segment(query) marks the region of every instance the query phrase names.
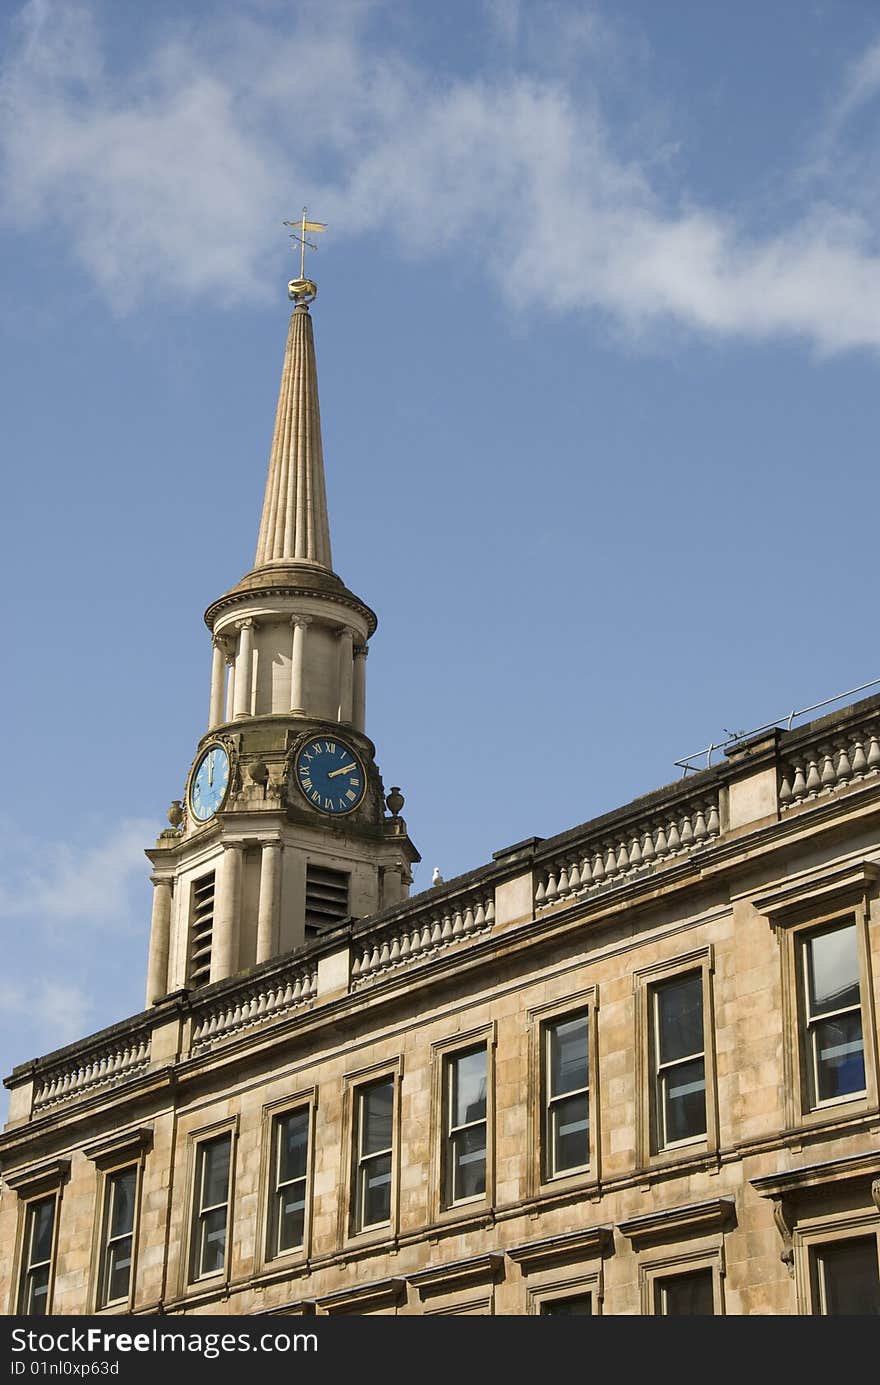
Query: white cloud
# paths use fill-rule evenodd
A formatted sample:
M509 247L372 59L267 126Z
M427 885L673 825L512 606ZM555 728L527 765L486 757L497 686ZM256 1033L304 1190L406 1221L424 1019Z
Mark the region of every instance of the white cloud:
M146 879L148 869L143 845L156 837L156 823L146 819L124 821L99 843L85 847L66 842L47 842L3 832L0 838L0 917L28 920L47 927L74 921L94 929L144 927L144 919L132 917L131 888Z
M14 984L0 981L0 1011L8 1025L9 1020L24 1021L40 1038L45 1047L59 1046L79 1038L85 1030L94 1006L81 988L69 983L43 979Z
M328 4L300 19L278 9L223 11L207 40L167 34L129 70L110 69L90 11L34 0L23 11L21 39L5 64L0 160L7 220L24 228L59 223L76 255L114 306L123 309L160 292L241 302L266 293L277 277L279 221L306 199L340 235L389 229L412 256L477 256L510 302L601 312L635 335L672 323L711 336L799 336L823 351L880 345L880 266L871 219L852 204L817 196L773 232L751 229L744 210L735 215L670 197L654 184L663 153L647 142L648 120L637 121L639 148L623 156L624 134L604 118L597 75L541 63L527 72L511 63L452 80L372 41L373 6ZM584 57L596 43L607 57L608 33L591 9L577 25L579 6L553 6L557 39ZM521 50L524 7L495 4L487 10L506 45ZM880 82L880 54L871 49L850 75L850 109Z

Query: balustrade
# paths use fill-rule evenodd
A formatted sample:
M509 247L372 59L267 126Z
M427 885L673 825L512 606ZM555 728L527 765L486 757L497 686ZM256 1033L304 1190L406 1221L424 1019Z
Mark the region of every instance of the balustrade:
M716 838L721 831L717 798L686 803L668 814L656 815L623 831L612 831L572 846L555 860L539 869L536 880L535 905L538 909L547 907L561 900L584 896L643 874L672 859L681 857Z

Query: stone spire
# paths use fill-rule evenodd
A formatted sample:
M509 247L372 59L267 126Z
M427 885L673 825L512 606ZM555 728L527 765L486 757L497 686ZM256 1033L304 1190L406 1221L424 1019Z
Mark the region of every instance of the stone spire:
M276 562L312 564L332 572L332 563L324 472L316 367L312 323L307 303L299 300L290 318L255 564L256 569Z

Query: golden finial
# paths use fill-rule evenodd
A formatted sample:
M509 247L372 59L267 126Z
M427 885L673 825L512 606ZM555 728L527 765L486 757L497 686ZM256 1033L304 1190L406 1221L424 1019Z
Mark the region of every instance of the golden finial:
M307 233L323 233L327 228L326 224L307 220L307 208L303 206L301 219L295 222L285 220L283 224L292 228L291 238L301 249L301 267L300 278L289 281L288 288L288 297L297 304L307 304L313 300L317 293L317 287L314 281L305 277L304 268L305 247L317 251L318 247L309 239Z

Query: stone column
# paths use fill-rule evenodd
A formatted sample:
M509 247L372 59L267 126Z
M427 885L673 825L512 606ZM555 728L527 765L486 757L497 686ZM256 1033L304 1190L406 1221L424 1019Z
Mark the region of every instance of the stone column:
M253 650L253 620L248 618L238 623L237 627L240 633L238 653L235 666L235 682L234 715L235 719L251 715L251 697Z
M146 1005L150 1006L168 993L168 973L172 896L172 880L157 876L150 876L154 888L148 966Z
M307 630L312 618L304 616L294 616L291 620L292 632L290 711L300 714L305 714L304 683L305 654Z
M258 964L277 954L280 912L281 855L282 847L280 839L273 838L262 842L260 886L258 908L256 959Z
M353 678L353 630L344 626L339 632L339 693L338 722L350 724L352 720Z
M212 641L213 645L213 652L208 730L210 730L222 723L224 716L225 671L226 663L224 643L222 637L214 636Z
M228 671L225 720L229 722L233 720L234 714L235 665L235 650L227 643L225 660Z
M224 842L218 892L215 907L211 954L210 981L212 983L233 974L238 966L238 956L244 845L240 842Z
M366 660L369 650L367 644L359 644L354 646L353 653L354 657L353 674L353 705L352 722L355 729L361 732L365 731L366 664Z

